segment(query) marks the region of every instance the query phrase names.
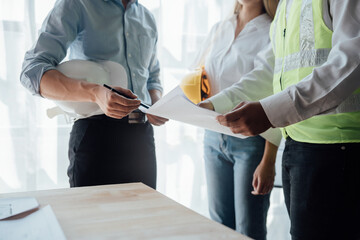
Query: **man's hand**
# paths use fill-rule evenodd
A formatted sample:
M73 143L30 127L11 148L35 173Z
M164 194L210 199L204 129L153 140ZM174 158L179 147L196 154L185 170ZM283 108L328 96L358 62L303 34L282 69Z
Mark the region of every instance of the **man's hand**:
M239 133L246 136L252 136L260 134L268 129L272 126L263 109L259 102L243 102L238 105L230 112L226 114L218 116L217 119L219 123L230 128L233 133Z
M146 114L149 122L153 125L156 126L160 126L164 124L168 121L168 119L153 115L149 114ZM161 97L161 92L157 90L149 90L150 95L152 102L152 104L155 104Z
M149 114L146 114L149 122L153 125L158 126L160 126L164 124L168 121L168 119L153 115Z
M197 104L199 107L207 109L213 111L215 110L213 105L211 101L207 100L205 100Z
M136 100L137 96L130 91L130 90L119 87L112 87L115 89L124 94L126 97L121 96L118 94L108 90L107 88L100 86L95 90L95 101L107 116L114 118L120 119L126 116L130 113L138 108L140 104L140 100Z

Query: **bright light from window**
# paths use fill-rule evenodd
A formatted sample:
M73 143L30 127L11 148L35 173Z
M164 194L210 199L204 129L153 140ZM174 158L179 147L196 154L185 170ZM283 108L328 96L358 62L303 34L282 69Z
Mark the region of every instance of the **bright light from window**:
M37 24L41 24L44 20L48 14L49 12L53 7L55 3L55 0L35 0L35 14L36 22Z
M0 0L0 20L13 21L23 21L24 19L24 12L25 14L24 5L24 0Z

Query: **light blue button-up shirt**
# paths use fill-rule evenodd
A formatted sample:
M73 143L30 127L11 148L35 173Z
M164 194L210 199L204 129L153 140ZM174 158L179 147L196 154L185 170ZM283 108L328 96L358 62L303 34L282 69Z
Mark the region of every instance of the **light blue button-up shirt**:
M144 102L151 103L150 96L148 90L155 89L162 91L159 76L160 72L159 63L156 55L157 31L155 20L149 11L135 0L129 2L125 11L121 0L58 0L42 25L39 37L34 47L26 53L20 78L23 85L35 95L39 95L40 80L44 72L55 68L65 57L69 50L69 59L77 59L98 61L99 60L110 60L121 64L127 71L129 88Z

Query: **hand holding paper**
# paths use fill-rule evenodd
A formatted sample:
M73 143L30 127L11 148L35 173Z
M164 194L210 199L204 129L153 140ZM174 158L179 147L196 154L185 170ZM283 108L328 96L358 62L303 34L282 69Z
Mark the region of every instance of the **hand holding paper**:
M230 128L232 132L236 133L240 133L246 136L253 136L258 135L264 132L272 126L264 111L260 103L258 102L242 102L230 112L226 114L218 116L217 119L219 123L225 126Z
M186 123L211 130L217 132L241 138L245 138L247 137L241 134L236 134L231 131L228 127L221 125L219 123L216 119L220 114L210 110L202 108L196 105L186 98L182 91L180 87L178 86L171 91L161 99L148 109L142 109L143 112L154 115ZM277 141L271 133L268 131L261 135L271 142L275 142Z

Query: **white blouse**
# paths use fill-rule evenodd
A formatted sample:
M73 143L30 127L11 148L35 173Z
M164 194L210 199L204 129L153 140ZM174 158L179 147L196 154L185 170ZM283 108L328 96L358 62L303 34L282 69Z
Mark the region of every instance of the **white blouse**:
M237 16L235 15L228 19L215 25L212 29L207 39L203 45L198 58L205 57L205 69L210 82L211 90L211 96L215 95L221 91L231 86L242 78L242 76L252 71L254 67L254 60L258 53L270 43L269 34L271 19L267 14L263 14L248 22L239 34L235 39L235 32L237 21ZM279 145L281 138L281 132L277 129L271 129L260 135L275 145ZM224 106L218 106L217 102L213 102L215 111L222 113L221 109L224 109ZM269 88L272 92L272 86L264 86Z
M212 47L206 57L205 63L205 67L210 83L212 96L224 89L239 81L242 76L251 71L254 67L254 61L255 57L263 48L269 44L269 30L271 22L271 18L266 14L262 14L249 22L235 39L235 32L237 21L237 15L235 15L223 22L216 24L213 28L208 38L213 39ZM214 35L216 36L214 40Z

